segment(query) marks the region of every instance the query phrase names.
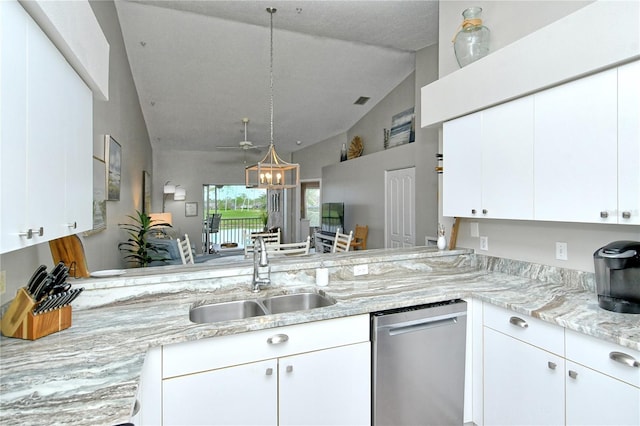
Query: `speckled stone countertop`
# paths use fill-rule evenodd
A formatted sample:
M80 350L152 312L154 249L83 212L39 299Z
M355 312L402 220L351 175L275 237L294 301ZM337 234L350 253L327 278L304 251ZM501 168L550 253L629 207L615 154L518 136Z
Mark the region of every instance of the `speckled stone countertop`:
M140 271L129 271L121 277L72 281L74 286L83 286L86 290L74 304L73 327L35 341L27 341L2 337L0 341L0 424L5 425L115 425L129 420L146 351L150 347L286 325L328 319L456 298L475 298L640 351L640 317L610 312L599 308L593 286L593 274L475 255L469 249L441 252L422 247L412 249L378 250L272 261L272 287L261 292L260 297L306 289L315 290L315 268L322 266L331 269L330 284L321 289L338 301L335 305L319 309L210 324L194 324L189 321L188 311L195 304L258 297L248 291L252 268L249 262L230 260L190 267L163 267ZM368 263L369 275L353 277L353 265Z

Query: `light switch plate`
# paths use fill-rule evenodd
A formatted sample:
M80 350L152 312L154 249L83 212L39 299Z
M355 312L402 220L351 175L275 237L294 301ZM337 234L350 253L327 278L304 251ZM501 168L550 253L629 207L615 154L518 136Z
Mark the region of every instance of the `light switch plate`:
M470 222L470 236L473 237L479 237L479 223L477 222Z
M489 250L488 241L488 237L486 236L480 236L480 250Z
M555 253L556 251L555 257L557 260L561 260L565 261L568 260L568 246L566 242L556 242L555 245Z

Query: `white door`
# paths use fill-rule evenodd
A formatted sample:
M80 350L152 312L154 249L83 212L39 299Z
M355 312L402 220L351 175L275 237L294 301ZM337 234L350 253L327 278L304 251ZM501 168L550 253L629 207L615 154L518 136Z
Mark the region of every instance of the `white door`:
M277 424L277 359L262 361L163 380L163 425L169 425L273 425Z
M408 247L415 246L415 167L385 172L385 206L386 216L385 231L386 229L385 247L389 248Z
M307 353L279 359L279 426L295 425L370 425L371 412L370 373L370 342L356 344Z

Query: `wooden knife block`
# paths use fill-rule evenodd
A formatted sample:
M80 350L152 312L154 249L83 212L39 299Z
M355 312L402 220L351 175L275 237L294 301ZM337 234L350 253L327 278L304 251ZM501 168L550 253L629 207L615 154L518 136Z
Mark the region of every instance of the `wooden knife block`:
M2 319L1 324L1 330L3 335L7 337L12 337L30 340L35 340L42 337L62 330L68 328L72 325L72 310L70 305L48 312L36 315L32 313L36 303L27 292L24 288L20 288L11 304Z

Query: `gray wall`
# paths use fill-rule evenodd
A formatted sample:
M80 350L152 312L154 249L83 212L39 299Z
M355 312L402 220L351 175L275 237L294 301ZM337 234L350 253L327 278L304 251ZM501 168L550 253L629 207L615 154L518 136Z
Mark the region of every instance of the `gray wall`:
M303 176L308 179L322 178L322 202L345 202L345 227L347 231L354 230L356 223L369 225L368 248L384 248L384 199L385 171L411 167L416 167L416 244L423 245L425 236L434 236L437 224L437 176L434 171L439 134L437 129L422 129L419 123L420 111L419 103L420 88L437 79L438 47L434 45L416 53L416 71L410 75L343 135L335 137L294 153L294 160L300 163ZM416 142L385 150L383 144L383 128L390 128L392 116L413 106L416 108ZM339 163L339 151L342 143L348 143L357 135L363 139L364 151L362 157Z
M464 219L459 229L458 246L476 249L479 253L592 272L594 268L592 255L595 250L608 242L623 239L640 240L640 227L633 226L523 221L491 220L473 220L479 223L480 234L489 238L489 251L479 251L479 238L470 237L470 220ZM480 1L478 2L440 2L440 77L455 71L457 67L450 40L453 33L461 21L460 14L465 7L476 5L483 7L485 23L492 31L494 51L520 38L524 35L552 22L582 7L591 2L506 2ZM560 261L555 259L555 242L568 242L568 261ZM448 224L449 231L452 218L443 218ZM541 73L549 64L540 64Z
M141 208L142 180L142 170L151 171L151 147L130 70L113 1L92 1L91 6L110 45L109 101L99 101L94 99L94 135L93 139L94 155L104 159L104 134L111 134L122 145L122 184L120 201L107 201L107 230L82 238L89 269L94 270L117 268L123 266L120 253L117 248L117 243L125 238L125 234L118 228L118 223L128 222L126 216ZM7 292L0 296L0 305L13 298L18 288L23 286L40 263L52 267L53 263L48 243L4 254L0 258L1 269L6 270Z

